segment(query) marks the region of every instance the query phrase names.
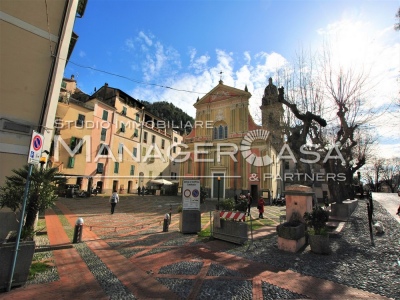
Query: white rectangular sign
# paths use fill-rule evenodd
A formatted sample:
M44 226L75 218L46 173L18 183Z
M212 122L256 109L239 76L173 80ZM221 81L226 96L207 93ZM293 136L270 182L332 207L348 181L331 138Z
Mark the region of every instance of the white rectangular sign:
M200 210L200 180L183 180L182 195L182 209L185 210Z
M35 131L33 131L30 145L30 149L28 155L28 164L38 164L40 161L40 159L42 152L44 141L44 136Z

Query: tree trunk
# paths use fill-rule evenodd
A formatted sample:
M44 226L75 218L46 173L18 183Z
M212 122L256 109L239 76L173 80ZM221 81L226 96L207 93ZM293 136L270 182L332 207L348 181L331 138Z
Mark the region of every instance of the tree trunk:
M32 195L31 200L30 198L26 208L26 218L24 226L25 229L29 230L29 232L33 232L35 228L34 229L36 219L39 209L38 200L39 200L37 195Z

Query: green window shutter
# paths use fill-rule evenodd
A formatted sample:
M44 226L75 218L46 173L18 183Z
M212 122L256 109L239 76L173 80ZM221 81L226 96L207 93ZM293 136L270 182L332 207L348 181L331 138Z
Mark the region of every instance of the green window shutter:
M138 137L138 129L135 129L134 133L134 137Z
M135 166L133 165L131 165L130 174L131 175L133 176L135 172Z
M84 123L85 119L85 115L79 114L78 113L77 125L82 126Z
M74 150L76 145L76 138L75 137L71 137L70 144L71 151L72 150Z
M137 149L135 146L133 149L133 156L136 157L137 157Z
M103 163L99 163L98 162L97 167L96 173L98 174L102 174L104 170L104 167Z
M105 141L106 139L106 135L107 129L106 128L102 128L101 133L101 141Z
M136 114L136 121L139 122L140 118L139 114L137 112Z
M123 123L121 123L121 127L120 131L123 132L125 132L125 124Z
M107 121L108 119L108 111L104 110L103 109L103 113L102 120L103 120Z
M116 162L114 164L114 173L118 173L119 171L119 164L120 163Z
M74 166L74 162L75 158L73 157L69 157L68 162L68 168L73 168Z
M122 111L122 115L126 115L127 111L127 107L123 107Z

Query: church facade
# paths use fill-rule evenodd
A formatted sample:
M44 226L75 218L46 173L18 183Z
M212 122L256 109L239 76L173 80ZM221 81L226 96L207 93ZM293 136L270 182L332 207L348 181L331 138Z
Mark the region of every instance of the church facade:
M282 119L283 113L282 105L277 100L276 86L272 86L272 81L266 88L261 104L261 111L263 116L262 125L256 125L249 111L249 100L252 95L247 91L247 87L243 90L224 85L221 79L218 85L195 103L196 112L195 123L190 134L184 136L181 157L186 157L181 161L180 188L184 179L200 179L201 184L207 191L209 198L234 198L240 194L250 192L255 200L262 196L266 198L272 198L283 191L282 183L276 179L281 173L282 167L277 158L278 153L275 148L273 139L278 137L270 132L266 125L274 119L278 121ZM270 111L268 107L275 108Z

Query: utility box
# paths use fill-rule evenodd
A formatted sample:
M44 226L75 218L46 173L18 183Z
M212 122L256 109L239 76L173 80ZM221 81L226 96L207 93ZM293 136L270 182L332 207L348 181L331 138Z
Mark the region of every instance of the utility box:
M181 215L179 227L181 233L197 233L201 231L201 218L200 211L198 210L183 210Z
M180 220L179 228L182 233L196 233L201 231L200 198L200 180L183 180L182 195L182 212Z

